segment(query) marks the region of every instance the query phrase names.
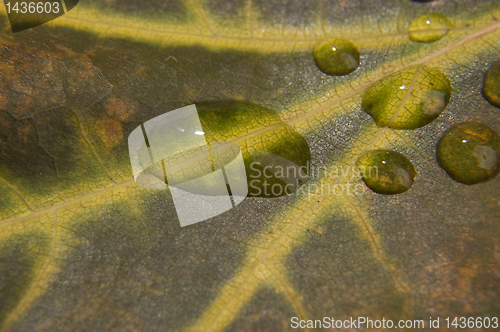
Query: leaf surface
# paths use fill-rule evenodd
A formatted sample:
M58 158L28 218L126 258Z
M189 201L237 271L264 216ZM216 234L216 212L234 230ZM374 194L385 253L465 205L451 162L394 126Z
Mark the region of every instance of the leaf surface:
M445 131L458 122L480 121L500 133L500 110L485 100L481 92L485 74L500 53L500 3L495 0L467 0L420 2L407 0L335 1L224 0L94 1L83 2L63 16L44 25L12 35L5 11L1 6L0 99L0 328L4 331L126 331L204 331L289 330L291 316L307 319L366 317L373 319L414 319L497 316L500 311L500 178L468 187L451 179L436 161L436 145ZM129 162L127 136L142 123L168 111L190 104L213 101L250 102L276 111L280 119L306 139L311 151L311 163L318 173L294 195L276 198L249 198L228 213L188 227L180 228L169 191L144 190L135 184ZM423 95L417 88L428 79L425 68L438 68L449 80L453 91L447 108L430 123L414 130L378 126L362 107L364 92L399 73L413 72L406 93L392 95L396 115L411 108L412 96ZM417 174L412 189L397 195L379 195L367 189L355 164L365 151L385 148L399 152L411 161ZM360 50L360 68L346 76L328 76L317 69L312 52L319 42L339 36L350 41ZM445 15L452 25L446 35L430 44L411 40L409 34L411 21L431 11ZM236 125L226 140L235 141L244 137L250 148L252 128ZM280 137L269 135L269 145L280 146Z

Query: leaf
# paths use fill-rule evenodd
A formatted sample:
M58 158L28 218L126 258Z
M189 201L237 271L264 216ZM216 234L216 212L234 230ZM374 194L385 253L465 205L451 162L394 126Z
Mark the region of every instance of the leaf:
M12 35L4 8L1 15L0 90L0 320L2 331L191 330L289 330L292 316L307 319L363 317L398 320L438 318L496 316L500 311L500 194L499 177L470 187L452 180L436 161L436 145L446 130L459 122L480 121L500 133L500 111L481 95L485 73L499 57L500 9L499 1L380 1L285 1L233 0L97 1L81 2L67 14L41 26ZM311 150L313 179L294 195L277 198L248 198L230 213L181 229L169 192L140 189L133 180L127 146L127 135L142 123L168 111L196 102L229 101L251 103L276 111L280 119L305 139ZM393 75L410 71L413 75L406 94L392 93L397 109L412 110L410 94L421 95L417 82L427 82L423 68L436 68L451 81L451 101L438 117L417 129L394 129L385 123L380 126L361 107L365 92ZM410 160L417 174L411 189L398 195L378 195L365 186L355 162L368 150L395 150ZM340 36L359 48L360 68L346 76L328 76L317 69L312 52L319 42ZM427 43L409 39L410 22L428 12L442 13L452 25L439 40ZM411 31L425 41L426 30L419 32Z

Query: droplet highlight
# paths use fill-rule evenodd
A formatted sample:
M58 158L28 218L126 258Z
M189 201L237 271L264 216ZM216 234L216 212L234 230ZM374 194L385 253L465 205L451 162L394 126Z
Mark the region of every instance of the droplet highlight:
M402 193L410 189L413 184L416 173L412 164L404 155L394 151L380 149L378 150L369 151L361 156L357 161L357 165L361 172L362 178L366 185L375 192L381 194L389 195Z
M316 64L320 70L329 75L346 75L352 72L358 68L360 56L358 50L354 44L347 40L341 39L335 39L322 42L315 47L314 56Z
M363 97L362 108L373 117L379 127L383 127L387 126L394 129L415 129L424 126L432 121L440 115L449 103L451 96L452 88L449 80L438 68L420 67L415 66L406 70L395 73L379 81L367 89Z
M409 30L409 34L411 39L415 41L429 43L434 42L440 39L446 35L449 31L452 26L452 24L447 17L439 13L427 13L418 17L411 22Z
M483 124L475 122L457 124L447 131L439 142L437 148L437 159L440 166L447 172L450 177L459 182L469 185L475 184L487 181L493 178L499 173L500 137L497 133L487 126Z
M486 99L492 104L500 108L500 61L496 61L488 71L485 78L483 89L483 94Z

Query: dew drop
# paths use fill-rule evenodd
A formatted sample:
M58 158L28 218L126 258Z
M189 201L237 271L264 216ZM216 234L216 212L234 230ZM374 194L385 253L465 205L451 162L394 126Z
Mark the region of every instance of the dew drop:
M413 184L416 173L411 162L402 154L393 151L380 149L367 152L358 159L357 165L361 172L362 178L366 185L376 193L389 195L402 193L408 190Z
M221 142L237 142L241 150L245 166L248 188L248 196L270 198L279 197L295 193L309 178L308 168L310 164L311 154L307 141L292 127L284 123L274 111L251 103L236 101L218 101L216 102L201 102L196 104L205 137L208 143L212 145Z
M410 25L409 32L410 38L415 41L428 43L436 41L440 39L446 35L449 31L452 25L448 18L443 15L439 13L426 13L413 20Z
M482 123L471 122L458 124L449 129L444 135L438 144L437 149L437 159L440 165L448 174L451 177L458 182L470 185L487 181L494 177L499 173L500 169L498 158L500 154L500 136L494 131Z
M492 104L496 106L500 107L500 61L496 61L489 70L486 75L483 88L483 94L488 101Z
M363 97L362 108L375 119L377 125L383 127L387 126L396 129L413 129L421 127L429 123L439 116L446 107L450 101L452 88L449 80L439 69L425 67L421 68L413 67L406 70L395 73L379 81L367 89Z
M329 75L346 75L357 69L359 65L359 53L357 48L349 41L342 39L335 39L322 42L315 47L314 54L315 61L320 70Z

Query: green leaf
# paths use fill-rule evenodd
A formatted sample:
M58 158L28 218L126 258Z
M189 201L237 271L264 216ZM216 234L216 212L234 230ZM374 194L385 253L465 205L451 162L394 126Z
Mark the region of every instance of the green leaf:
M292 315L301 319L368 317L372 319L421 319L455 317L491 317L500 313L500 188L498 175L480 184L466 185L453 180L437 163L436 146L446 131L457 123L480 122L500 133L500 111L482 96L486 73L499 58L500 28L500 4L497 0L418 1L404 0L338 1L182 0L144 1L92 0L80 3L68 13L39 27L12 34L4 7L0 16L1 42L0 63L0 330L5 331L66 331L289 330ZM144 190L134 183L126 138L140 124L166 112L190 104L210 105L214 102L226 105L253 105L274 111L272 116L237 116L239 106L223 107L227 122L217 120L208 125L215 141L241 142L251 158L254 147L289 158L300 165L308 162L310 149L311 179L293 195L274 198L249 197L230 212L181 229L169 191ZM356 163L367 152L380 149L398 152L412 163L416 175L411 189L396 195L381 195L366 187ZM346 76L325 75L316 65L313 51L319 43L340 38L349 41L360 52L360 66ZM382 124L364 111L363 98L368 92L371 105L382 104L385 118ZM445 24L429 29L414 20L436 12ZM403 89L380 94L395 80L408 83ZM426 109L440 111L423 118ZM437 80L440 89L430 87Z

